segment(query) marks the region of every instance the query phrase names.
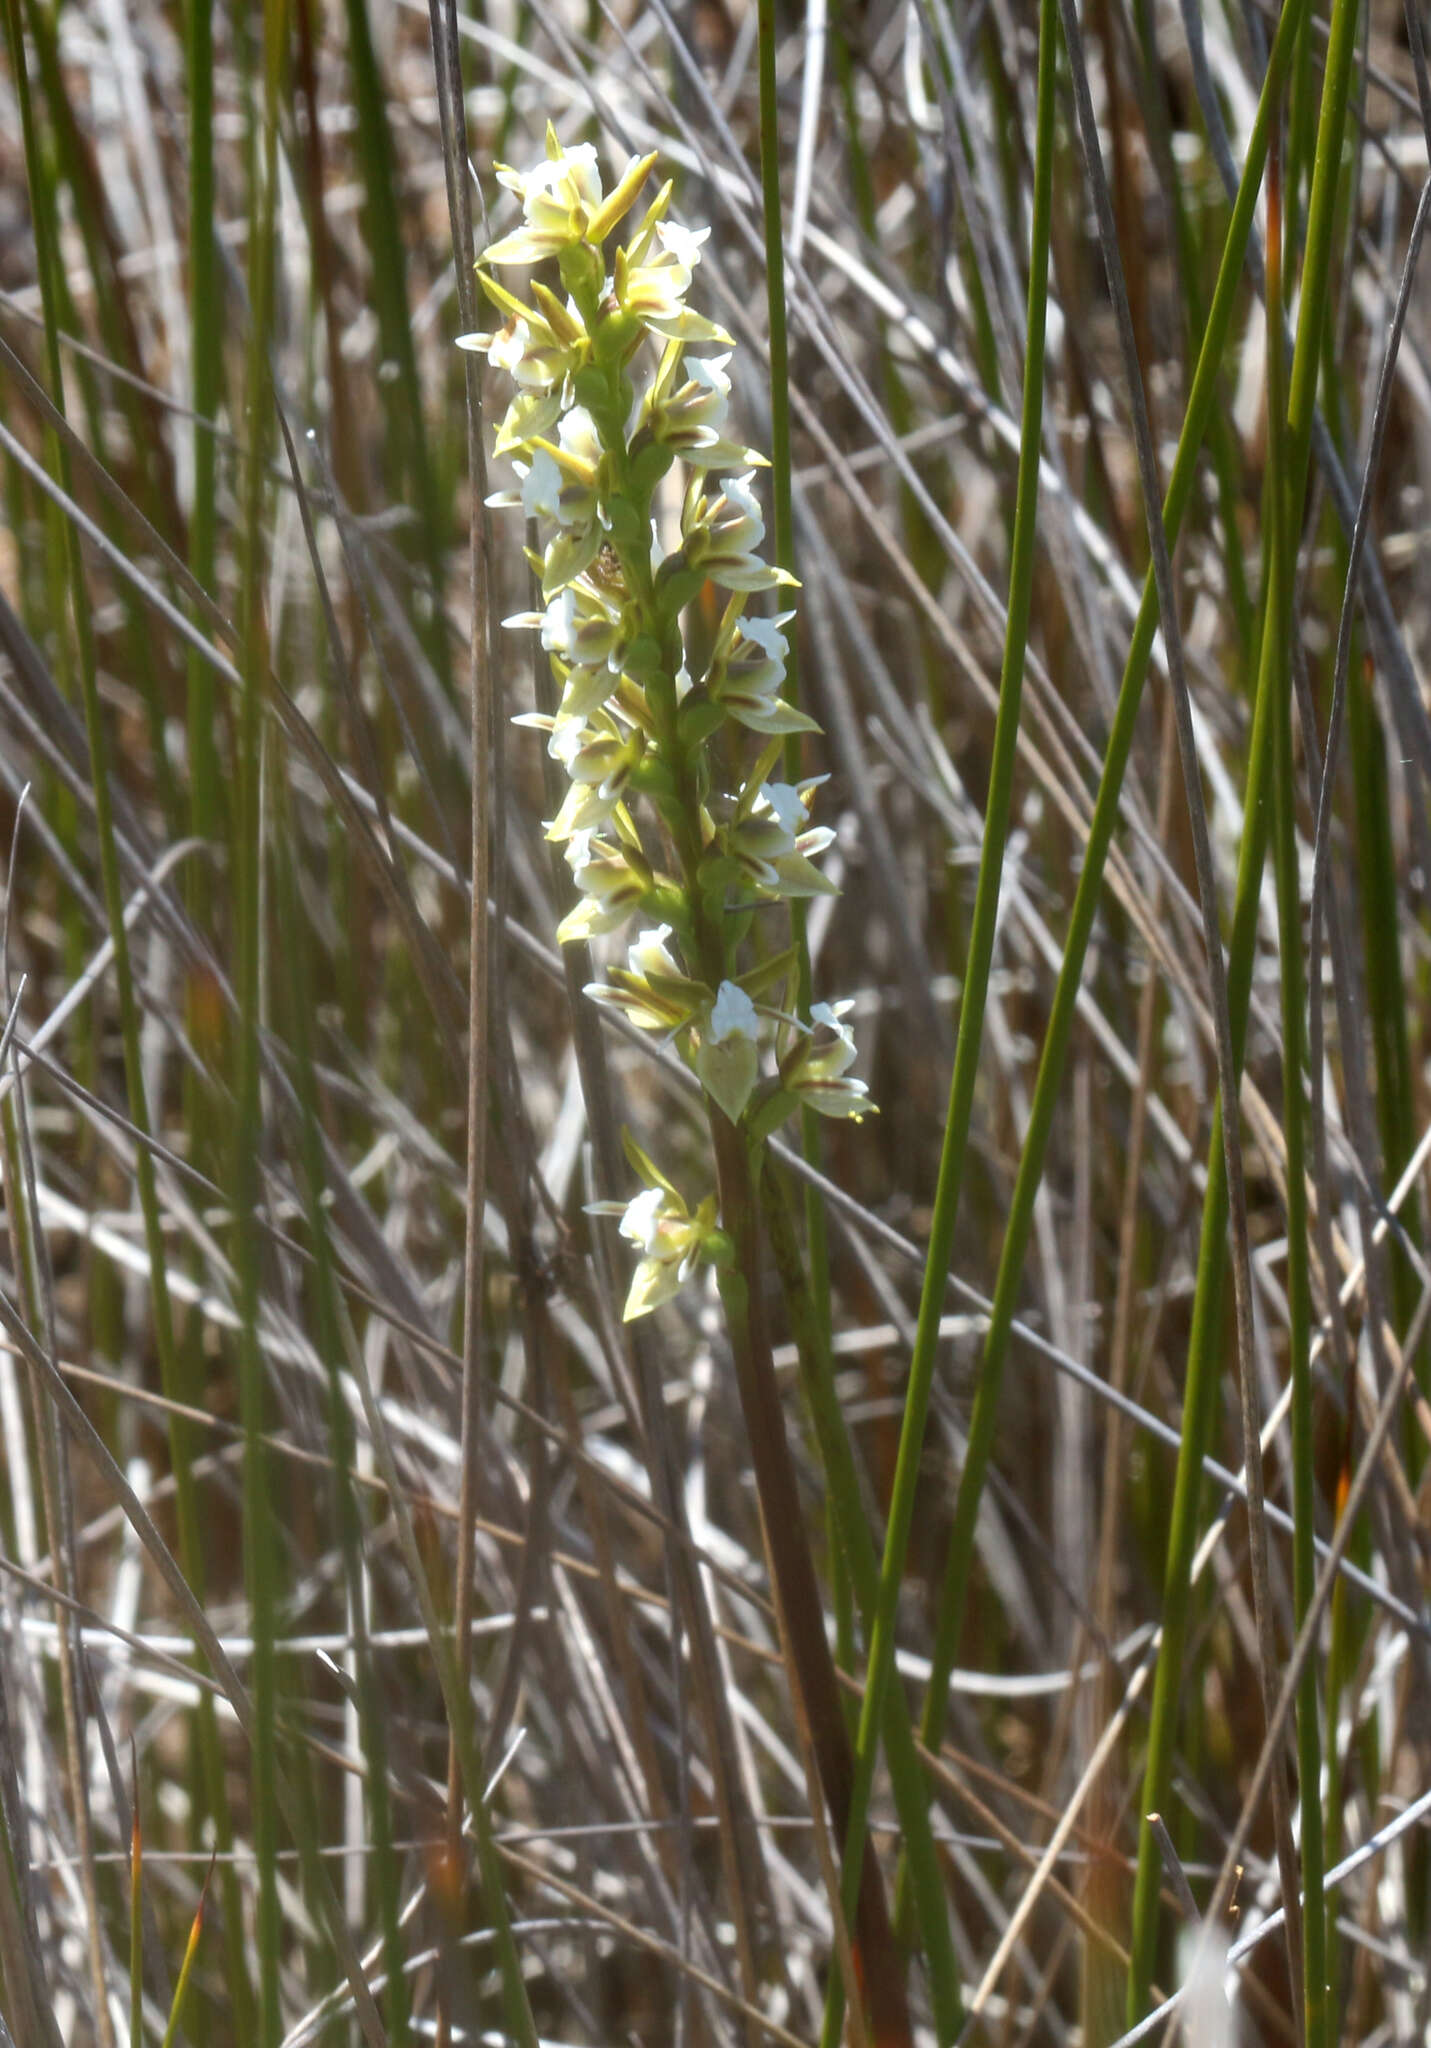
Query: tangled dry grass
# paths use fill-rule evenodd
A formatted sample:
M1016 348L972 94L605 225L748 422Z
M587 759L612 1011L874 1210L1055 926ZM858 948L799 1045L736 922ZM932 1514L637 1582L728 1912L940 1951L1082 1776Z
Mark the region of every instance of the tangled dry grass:
M490 1890L449 1850L453 1686L469 1697L520 1972L542 2040L589 2044L819 2039L837 1966L833 1869L766 1580L766 1556L715 1289L623 1329L621 1248L582 1212L629 1189L619 1127L701 1172L701 1125L680 1063L599 1019L556 952L564 874L546 846L540 749L507 720L543 700L527 641L498 641L493 704L472 708L473 646L528 599L528 569L473 487L491 423L469 415L453 340L475 322L455 246L484 236L494 160L529 161L553 123L605 156L658 149L684 220L709 222L703 305L737 337L733 413L746 440L771 444L759 59L773 57L783 186L801 684L843 898L808 927L819 975L857 992L864 1071L882 1114L780 1169L824 1222L835 1378L877 1551L901 1446L903 1409L983 852L1017 501L1036 132L1037 11L1013 0L756 10L753 0L536 1L452 13L414 0L9 0L0 80L0 848L4 850L0 2008L18 2048L123 2041L136 2013L163 2040L200 1892L214 1868L176 2040L505 2040ZM1410 2043L1428 2038L1428 300L1417 268L1431 128L1416 16L1376 0L1354 34L1306 504L1293 477L1286 667L1295 710L1273 777L1287 838L1239 877L1269 784L1249 797L1253 699L1269 633L1269 510L1292 462L1266 387L1285 364L1268 348L1260 212L1214 362L1209 425L1171 564L1181 643L1152 646L1084 957L1069 937L1121 680L1152 573L1114 247L1150 435L1166 488L1277 21L1257 0L1240 8L1096 0L1070 25L1101 148L1108 219L1082 150L1068 45L1060 42L1036 538L1012 806L948 1289L899 1613L897 1673L915 1716L951 1650L941 1738L924 1753L968 2038L1105 2045L1123 2037L1136 1862L1152 1716L1169 1746L1147 2004L1181 1984L1201 1915L1237 1943L1224 1997L1220 1950L1188 2038ZM1329 1994L1320 2032L1274 1914L1307 1837L1288 1715L1265 1743L1312 1584L1296 1763L1321 1813ZM1280 181L1294 324L1322 92L1342 10L1311 11L1288 70ZM779 1324L787 1424L855 1714L869 1638L833 1526L789 1331ZM1225 1160L1212 1115L1241 973L1251 995L1229 1224L1207 1192ZM956 1642L938 1643L961 1473L974 1548ZM460 1527L471 1516L472 1625L453 1652ZM1238 1380L1265 1432L1250 1512ZM1205 883L1230 951L1229 991L1209 978ZM893 1881L898 1830L877 1780L874 1839ZM1244 1866L1232 1915L1213 1893L1229 1844ZM922 1967L910 1969L919 2038L935 2038ZM1199 1276L1199 1229L1212 1216L1218 1286ZM1306 1363L1305 1428L1288 1417L1293 1362ZM1010 1303L1001 1385L988 1300Z

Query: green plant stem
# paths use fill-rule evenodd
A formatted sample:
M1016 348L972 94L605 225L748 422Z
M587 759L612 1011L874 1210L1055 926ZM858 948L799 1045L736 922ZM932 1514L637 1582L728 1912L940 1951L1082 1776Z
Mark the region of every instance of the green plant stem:
M139 1815L139 1790L136 1770L133 1783L134 1806L131 1845L130 1891L130 1939L129 1960L130 1982L130 2048L142 2048L143 1983L142 1847L142 1833Z
M772 535L774 563L794 576L796 559L793 511L788 335L780 171L780 137L776 69L777 26L775 0L758 0L759 87L762 191L770 363ZM804 1211L814 1304L828 1335L830 1324L828 1227L824 1203L814 1182L807 1182L804 1192ZM813 992L805 900L797 899L790 904L791 930L796 953L796 1012L808 1021ZM802 1106L800 1121L801 1151L808 1164L818 1169L823 1152L819 1116L807 1106ZM799 706L798 633L790 633L782 694L791 705ZM785 747L785 770L792 784L801 779L803 735L791 733ZM848 1637L848 1594L838 1567L833 1574L840 1639Z
M217 467L216 420L221 386L222 305L215 258L212 0L189 0L185 19L190 115L190 234L189 238L194 474L189 539L189 564L198 583L212 595L217 585ZM236 2030L247 2039L253 2026L251 1986L243 1962L243 1914L232 1850L233 1841L211 1699L200 1699L201 1798L194 1801L200 1826L206 1809L213 1818L219 1852L218 1881L223 1940ZM218 847L225 835L217 738L218 709L210 664L192 646L187 653L187 746L190 765L190 830L208 845ZM225 1163L214 1155L203 1077L188 1063L184 1064L185 1126L193 1135L193 1164L222 1176ZM202 857L186 864L187 908L201 931L205 927L212 893L210 866ZM188 1027L198 1049L211 1041L212 992L190 982ZM203 1335L196 1321L176 1362L187 1400L196 1398Z
M189 559L193 574L204 590L213 593L216 581L217 467L214 423L220 388L222 328L214 243L213 70L212 0L188 0L186 11L188 88L190 107L190 277L194 476ZM217 843L221 828L213 675L196 648L188 649L188 734L191 786L191 830L202 840ZM189 864L190 910L200 922L208 893L208 870L201 860Z
M1268 618L1274 691L1274 861L1278 915L1283 1043L1283 1126L1286 1144L1288 1329L1293 1479L1293 1598L1296 1627L1302 1627L1315 1587L1315 1484L1310 1351L1310 1291L1305 1098L1303 1080L1305 1030L1300 877L1296 835L1296 777L1292 732L1291 606L1301 506L1288 495L1278 503L1272 538L1281 555L1278 613ZM1301 1816L1303 2013L1307 2048L1326 2048L1326 1927L1317 1661L1308 1657L1298 1689L1297 1746ZM1274 259L1275 216L1268 205L1268 363L1269 469L1274 493L1281 497L1283 332L1280 283Z
M358 151L365 191L364 224L373 270L374 297L385 360L395 366L394 389L388 415L396 444L412 481L421 536L421 552L434 595L431 611L420 620L422 642L448 695L453 687L449 642L438 602L442 576L443 526L439 498L429 454L405 275L405 238L398 206L398 167L388 112L388 97L372 36L367 0L344 0L358 129Z
M235 919L238 1023L233 1174L236 1233L239 1397L243 1430L244 1574L253 1634L252 1687L255 1734L251 1765L252 1830L257 1886L256 1935L259 1999L255 2038L259 2048L276 2048L282 2033L280 1997L281 1927L277 1883L278 1820L276 1731L278 1711L276 1653L278 1557L267 1469L265 1366L259 1332L262 1251L258 1223L264 1136L260 1087L260 975L263 832L261 804L263 705L270 662L263 600L266 451L271 429L267 352L273 305L279 88L287 35L287 0L265 0L261 132L251 160L254 182L248 281L250 313L246 374L247 416L238 626L242 683L239 709L235 834Z
M1007 626L981 858L932 1226L868 1654L868 1666L856 1748L855 1778L845 1863L846 1906L863 1838L895 1652L895 1632L937 1352L939 1324L953 1242L978 1064L1011 800L1034 564L1041 435L1055 116L1057 0L1040 0L1038 112L1023 411ZM840 2022L832 1980L822 2038L826 2048L834 2048ZM896 1922L903 1921L906 1882L896 1897Z
M722 1224L734 1244L734 1260L720 1272L719 1280L784 1637L821 1783L839 1839L848 1840L853 1764L833 1663L825 1633L823 1606L799 1507L798 1483L789 1448L763 1306L759 1214L746 1136L712 1104L710 1120ZM857 1950L876 2048L912 2041L901 1957L888 1918L882 1881L872 1846L862 1832L854 1873L845 1870L843 1910Z
M788 1199L772 1162L767 1158L761 1181L761 1208L797 1347L803 1384L820 1453L832 1523L867 1638L878 1598L879 1559L863 1503L853 1451L835 1388L829 1334L801 1260ZM957 2038L963 2015L958 1970L952 1944L943 1882L906 1697L897 1682L888 1689L884 1727L885 1750L911 1872L913 1897L927 1962L936 2036L941 2048Z

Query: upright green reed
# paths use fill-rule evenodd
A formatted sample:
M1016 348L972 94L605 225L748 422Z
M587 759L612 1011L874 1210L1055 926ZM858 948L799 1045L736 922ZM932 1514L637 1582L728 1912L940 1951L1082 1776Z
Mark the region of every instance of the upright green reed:
M190 229L188 247L193 425L193 495L189 535L189 564L203 590L214 593L217 568L217 413L221 389L223 318L215 249L214 94L213 0L187 0L185 12L189 129L189 195ZM224 839L213 672L195 648L187 652L188 696L186 738L189 756L190 828L200 841L215 847ZM202 930L211 888L206 863L196 860L189 868L190 908Z
M1052 202L1058 0L1041 0L1039 19L1038 113L1026 331L1023 407L1008 615L983 841L938 1182L874 1617L856 1751L856 1778L846 1850L846 1871L852 1870L865 1827L887 1691L893 1673L897 1612L910 1535L977 1074L1011 802L1033 578L1042 422L1049 243ZM832 1989L823 2039L833 2048L838 2018ZM896 1921L903 1919L902 1902L897 1895ZM979 1455L971 1435L969 1461Z
M1315 1488L1310 1355L1310 1290L1304 1083L1305 993L1301 949L1301 887L1296 832L1296 780L1292 736L1292 657L1290 631L1297 534L1281 489L1284 457L1282 306L1273 247L1282 224L1269 204L1268 241L1268 446L1272 547L1281 553L1277 608L1265 623L1275 695L1273 711L1273 837L1280 953L1284 1075L1282 1117L1286 1146L1288 1327L1294 1494L1293 1590L1296 1625L1301 1626L1315 1583ZM1296 1711L1303 1892L1303 2006L1307 2048L1321 2048L1326 2038L1326 1922L1323 1901L1322 1801L1317 1660L1307 1660Z
M404 238L398 207L398 165L389 122L386 90L374 46L367 0L344 0L359 131L359 157L365 189L367 237L384 358L395 370L395 391L387 412L402 460L397 473L411 479L421 542L417 551L432 586L421 619L423 642L447 690L452 688L450 647L439 598L445 537L439 493L429 448L405 277Z
M263 708L269 669L269 640L265 613L267 456L272 430L269 360L273 308L279 98L288 27L287 0L264 0L261 93L254 115L259 127L250 155L254 180L248 267L249 327L246 366L246 427L238 630L242 681L237 732L233 894L238 1018L232 1175L235 1207L240 1411L244 1430L244 1579L252 1613L254 1736L250 1782L256 1889L257 2048L275 2048L282 2032L280 2007L281 1929L278 1890L277 1716L279 1707L275 1647L279 1585L279 1557L268 1476L265 1365L259 1331L262 1243L259 1229L264 1141L261 1093L261 917L264 827L262 797Z

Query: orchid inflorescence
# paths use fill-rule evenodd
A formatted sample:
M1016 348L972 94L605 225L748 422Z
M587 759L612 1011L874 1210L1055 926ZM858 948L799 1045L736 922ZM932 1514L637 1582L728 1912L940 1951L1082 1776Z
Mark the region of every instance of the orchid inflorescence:
M523 223L485 248L477 275L504 324L459 341L509 373L517 389L496 432L495 453L511 456L519 487L490 501L519 507L536 526L543 550L529 555L544 607L505 622L538 631L561 693L555 715L528 714L516 722L543 730L568 786L546 836L562 846L580 899L557 930L563 944L612 932L639 916L645 924L622 966L585 993L674 1042L719 1110L758 1143L799 1106L857 1120L870 1106L865 1085L848 1072L856 1055L845 1004L815 1004L803 1021L774 1001L794 983L793 947L741 969L754 919L764 906L837 891L813 863L835 835L809 821L816 781L784 782L777 767L789 736L819 728L782 696L791 612L748 616L751 596L794 586L794 578L761 560L765 526L750 484L763 458L727 437L731 337L685 302L708 229L688 230L668 217L673 186L666 182L608 268L604 244L631 211L656 158L633 158L605 193L593 146L563 148L549 126L546 159L526 174L499 165L498 180L521 199ZM713 1197L692 1210L645 1154L627 1143L645 1190L629 1203L600 1203L642 1253L624 1311L629 1320L666 1300L701 1262L727 1254ZM533 276L524 301L492 273L556 263L562 292ZM726 595L718 620L692 602L709 586ZM684 494L663 496L665 539L655 502L678 464ZM773 1072L764 1071L762 1043L774 1048Z

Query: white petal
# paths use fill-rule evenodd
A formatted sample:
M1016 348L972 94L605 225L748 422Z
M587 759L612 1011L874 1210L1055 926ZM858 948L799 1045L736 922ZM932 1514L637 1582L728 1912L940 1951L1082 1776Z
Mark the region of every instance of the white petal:
M758 1031L758 1015L748 994L735 983L727 979L722 982L710 1015L710 1034L718 1044L734 1036L755 1041Z

